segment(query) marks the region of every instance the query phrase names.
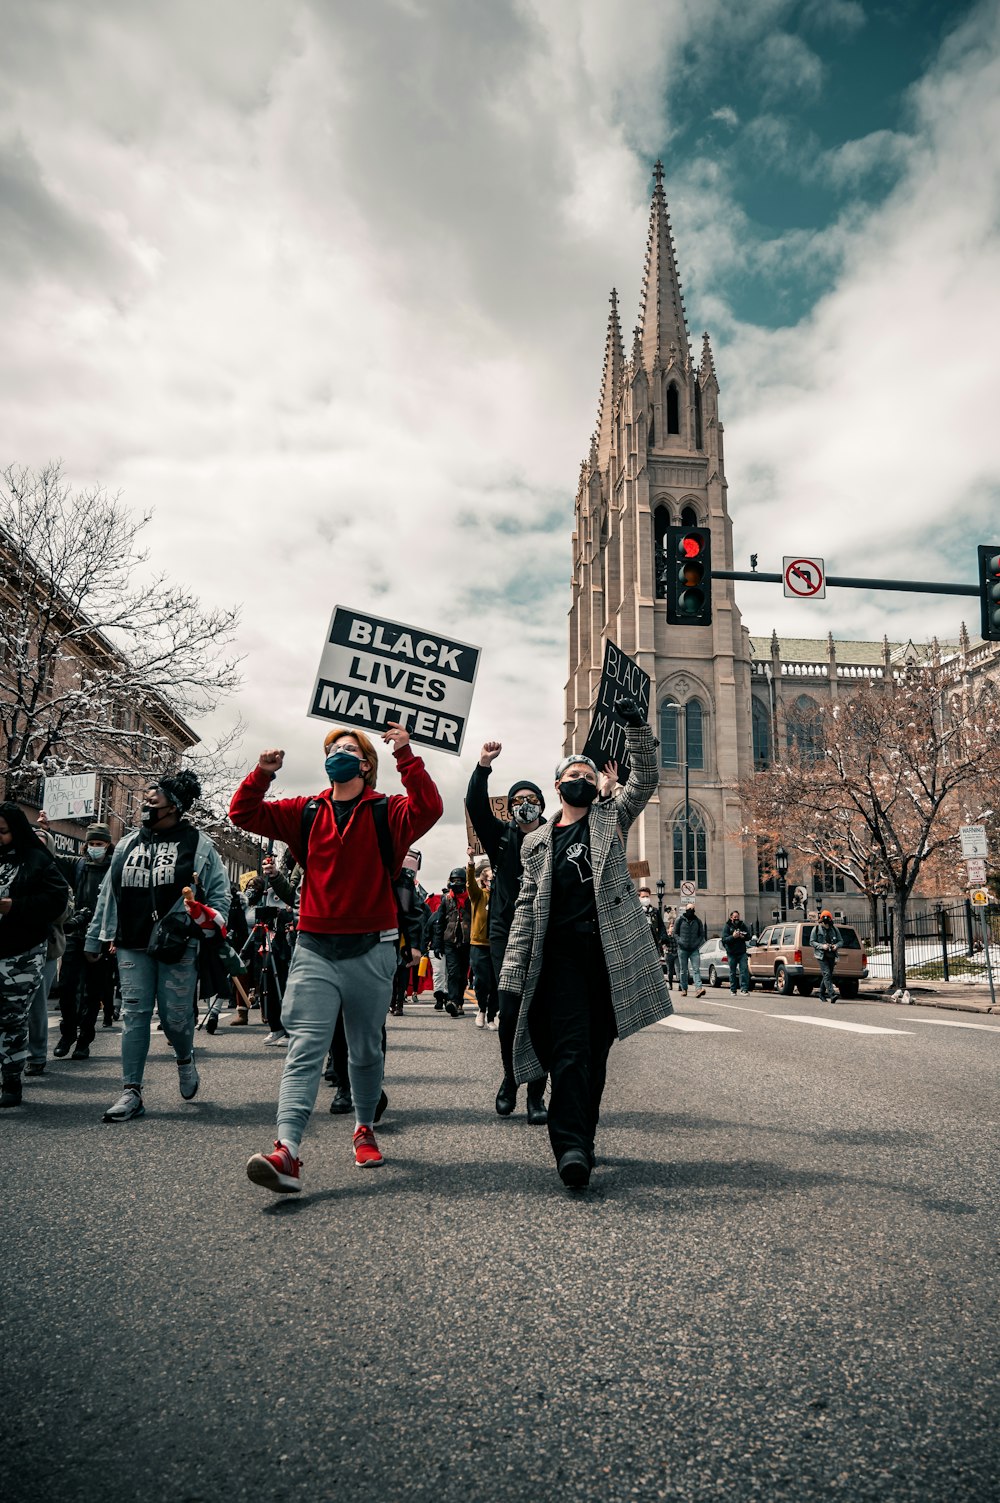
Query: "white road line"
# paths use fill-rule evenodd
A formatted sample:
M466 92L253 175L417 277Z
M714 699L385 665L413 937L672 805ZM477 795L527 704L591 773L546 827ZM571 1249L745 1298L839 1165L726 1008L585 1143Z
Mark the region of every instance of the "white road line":
M696 1018L675 1014L667 1018L658 1020L662 1026L670 1027L683 1032L719 1031L726 1032L740 1032L741 1030L709 1022Z
M963 1028L970 1028L1000 1034L1000 1027L993 1025L949 1019L914 1018L907 1018L910 1023L920 1023L930 1026L947 1026Z
M776 1014L768 1014L768 1016L788 1021L798 1022L840 1030L864 1034L908 1034L910 1030L886 1028L829 1018L823 1018L806 1015Z

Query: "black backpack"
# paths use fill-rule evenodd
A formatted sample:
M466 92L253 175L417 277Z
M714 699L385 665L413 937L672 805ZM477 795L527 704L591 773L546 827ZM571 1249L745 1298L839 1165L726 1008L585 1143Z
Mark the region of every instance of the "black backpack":
M394 870L395 864L388 818L388 800L386 795L380 795L374 800L367 801L372 813L381 861L393 887L397 916L397 926L402 936L406 933L404 908L401 900L400 885L397 881L398 870ZM320 799L313 797L308 799L302 811L301 834L302 865L304 870L307 863L309 838L321 803Z

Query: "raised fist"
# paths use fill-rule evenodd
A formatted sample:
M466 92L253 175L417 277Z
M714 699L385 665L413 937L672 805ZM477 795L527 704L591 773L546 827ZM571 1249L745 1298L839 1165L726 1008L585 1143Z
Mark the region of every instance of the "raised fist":
M284 756L284 749L271 749L261 752L258 761L258 768L270 774L276 774L283 764Z
M647 718L637 702L631 696L621 695L614 702L614 713L623 724L630 728L640 728L647 724Z
M480 767L489 768L499 755L502 749L502 744L497 741L487 741L483 746L480 754L479 763Z

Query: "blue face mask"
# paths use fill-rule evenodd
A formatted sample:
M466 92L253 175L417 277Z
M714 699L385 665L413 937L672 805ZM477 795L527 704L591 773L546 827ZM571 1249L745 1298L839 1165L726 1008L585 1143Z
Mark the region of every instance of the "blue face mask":
M343 750L334 752L325 759L325 769L331 783L347 783L361 775L361 759L350 751Z

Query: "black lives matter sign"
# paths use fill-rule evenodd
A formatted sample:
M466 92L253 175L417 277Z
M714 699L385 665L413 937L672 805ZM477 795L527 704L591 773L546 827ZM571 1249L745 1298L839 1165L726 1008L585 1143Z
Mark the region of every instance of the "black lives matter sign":
M389 724L402 724L413 742L457 755L461 752L481 649L429 631L340 606L334 609L308 712L312 717L369 730L384 731Z
M614 712L614 703L621 695L634 699L647 719L650 694L650 676L614 644L606 640L600 688L583 754L588 756L601 770L609 760L617 763L620 782L625 783L629 774L631 765L625 742L625 728Z

